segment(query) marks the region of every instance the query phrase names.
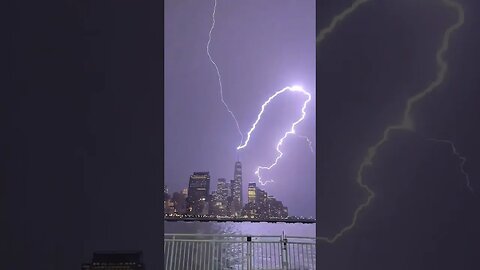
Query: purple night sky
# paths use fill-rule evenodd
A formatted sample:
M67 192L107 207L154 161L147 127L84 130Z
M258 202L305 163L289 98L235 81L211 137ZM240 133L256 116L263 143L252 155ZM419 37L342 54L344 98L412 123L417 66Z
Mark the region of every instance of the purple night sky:
M312 94L312 100L308 105L306 118L297 127L297 133L308 136L315 145L315 1L284 1L268 0L228 1L220 0L217 4L216 15L210 51L221 72L225 100L237 117L241 129L245 136L255 120L263 102L276 91L288 86L299 85ZM165 4L165 183L171 193L188 186L189 175L194 171L210 171L213 190L219 177L232 179L237 154L236 147L241 141L233 120L221 102L216 72L206 53L206 46L211 25L214 1L179 1L167 0ZM290 214L315 216L315 158L304 139L290 135L281 147L285 155L271 172L263 172L263 176L277 181L262 187L270 194L283 201L289 208ZM257 180L254 171L258 165L267 165L274 161L276 154L275 147L278 141L300 115L305 97L298 93L285 93L274 100L266 110L254 133L247 148L241 151L240 158L243 164L244 197L248 183Z

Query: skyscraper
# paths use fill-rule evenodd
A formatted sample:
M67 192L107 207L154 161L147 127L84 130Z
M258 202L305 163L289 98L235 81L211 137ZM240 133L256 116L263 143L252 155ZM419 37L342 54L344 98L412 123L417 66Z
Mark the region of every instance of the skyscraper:
M243 207L242 185L242 165L240 161L235 162L234 174L234 178L231 182L232 207L232 215L237 216L239 215Z
M288 217L288 208L284 206L281 201L276 200L274 196L270 195L264 190L257 187L255 183L249 183L248 188L248 203L243 207L242 214L243 216L247 216L253 218L265 219L278 218L284 218Z
M174 206L174 211L172 212L179 214L185 214L186 210L186 200L187 196L185 194L177 192L174 192L171 200L172 201Z
M213 201L214 207L214 209L211 209L211 214L223 216L228 215L228 210L227 212L228 207L227 202L229 191L227 186L227 182L225 178L219 178L217 184L217 189L213 197L214 203Z
M217 195L220 201L221 199L222 203L224 200L226 203L227 198L229 193L226 179L224 178L219 178L217 184Z
M252 182L248 184L248 203L255 203L257 191L256 183Z
M190 176L188 191L187 204L187 214L199 215L202 214L207 206L210 190L210 179L209 172L194 172L194 174Z

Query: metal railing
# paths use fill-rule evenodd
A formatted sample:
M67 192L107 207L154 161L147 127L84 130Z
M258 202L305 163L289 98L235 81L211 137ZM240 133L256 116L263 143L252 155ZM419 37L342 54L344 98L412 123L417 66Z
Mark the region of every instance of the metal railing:
M220 270L233 269L252 270L256 269L273 270L315 270L315 238L304 237L270 236L226 235L169 234L165 234L164 250L165 270Z

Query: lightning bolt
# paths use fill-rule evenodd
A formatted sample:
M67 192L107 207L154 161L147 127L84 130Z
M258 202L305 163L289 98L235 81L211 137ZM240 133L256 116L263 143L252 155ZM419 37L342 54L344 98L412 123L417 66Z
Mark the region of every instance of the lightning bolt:
M269 180L263 181L261 175L261 170L270 170L277 165L278 161L283 157L284 153L279 149L283 144L285 139L290 135L296 134L295 128L299 123L303 121L306 115L306 108L307 104L311 101L311 94L299 86L289 86L277 91L264 102L261 107L261 110L251 128L247 133L247 137L244 143L237 146L237 150L241 150L247 146L250 140L252 134L260 120L266 108L270 103L274 99L278 96L288 91L301 93L307 97L303 104L301 111L302 111L302 115L292 124L290 130L286 132L282 138L278 142L276 146L277 155L274 162L268 166L258 166L254 174L257 175L257 179L260 184L265 185L270 182L274 182L273 180ZM311 147L311 141L305 136L301 136L307 139Z
M366 201L359 205L354 212L351 223L344 227L332 237L319 237L318 240L333 244L347 232L354 228L357 222L360 212L370 205L371 201L375 197L375 193L364 183L363 174L367 167L373 165L373 161L377 154L379 148L386 143L391 132L397 130L414 131L413 123L411 115L412 108L428 94L435 90L443 81L448 68L448 64L443 57L449 46L449 43L452 33L459 29L464 22L464 11L462 6L458 3L452 0L442 0L448 7L454 9L458 15L458 20L445 31L439 48L436 53L436 60L438 67L436 78L423 90L408 99L403 115L403 119L401 123L396 125L391 125L386 127L380 140L368 149L367 153L360 165L356 175L356 181L360 187L367 192L367 197ZM368 0L360 0L355 2L352 6L334 18L330 26L320 32L320 34L317 38L317 42L322 41L326 34L331 32L337 23L353 11L360 5Z
M214 0L214 6L212 16L212 24L209 33L209 38L207 44L206 50L210 61L214 66L216 71L219 85L220 93L220 97L221 101L226 109L232 117L236 125L237 129L238 132L241 138L240 143L244 142L243 141L243 135L240 128L238 121L235 115L231 110L227 104L224 99L223 93L223 89L220 71L217 65L213 59L210 53L210 45L212 38L212 33L215 26L215 17L217 2L217 0Z
M467 188L473 193L475 189L472 188L470 178L468 173L464 170L464 166L467 161L465 157L460 155L460 154L457 150L454 143L452 141L443 139L439 139L431 138L432 139L428 139L428 140L439 143L444 143L450 145L453 154L461 161L460 164L460 170L463 175L464 175L466 183Z
M329 25L321 30L317 36L316 40L317 44L317 45L323 41L326 37L326 36L332 32L333 32L337 25L339 23L344 20L347 16L354 12L358 7L367 2L371 0L355 0L351 5L351 6L344 10L333 18Z
M260 175L260 170L269 170L274 167L284 154L281 152L280 147L288 136L295 133L295 126L303 120L306 114L305 110L308 103L311 99L311 95L301 87L297 86L287 87L278 91L267 100L262 106L261 112L258 115L257 119L248 133L245 142L237 119L235 115L224 100L222 81L220 72L218 66L213 59L210 53L210 44L212 39L212 35L215 25L215 17L217 4L217 0L214 0L214 5L212 15L212 24L209 33L209 37L206 48L207 54L216 71L220 90L220 98L224 106L234 120L237 128L237 130L241 137L240 144L237 148L237 151L242 149L247 146L253 131L260 120L266 106L277 96L287 91L295 92L299 92L307 96L307 99L304 103L302 109L302 117L292 124L290 131L286 132L277 144L276 149L278 154L274 163L269 166L259 166L255 172L258 178L258 182L264 185L269 182L273 182L273 180L263 181ZM301 135L297 135L302 138L303 138L308 142L311 152L314 153L312 143L308 137Z

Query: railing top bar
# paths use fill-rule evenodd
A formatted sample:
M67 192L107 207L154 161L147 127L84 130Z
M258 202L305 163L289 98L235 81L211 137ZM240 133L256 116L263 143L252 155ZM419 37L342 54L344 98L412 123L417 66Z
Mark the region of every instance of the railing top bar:
M219 242L223 241L228 242L238 241L239 242L246 242L248 237L250 237L252 241L256 242L279 241L285 239L290 243L303 244L314 243L319 239L315 237L295 236L288 236L286 235L282 237L281 235L232 235L210 234L165 234L165 241L177 240L194 241L212 241Z
M317 237L300 236L293 236L285 235L285 238L290 239L311 239L313 240L319 238Z
M186 242L191 243L198 242L205 243L203 242L210 243L247 243L247 241L235 240L217 240L197 239L165 239L165 242ZM256 244L260 243L265 244L282 244L282 242L278 241L253 241L250 243ZM314 244L316 243L290 242L288 243L295 244Z
M183 237L187 236L200 237L235 237L239 238L244 237L263 238L273 238L273 237L277 238L281 238L283 236L279 235L252 235L228 234L184 234L180 233L180 234L169 233L165 233L164 235L165 237L169 236L169 237L173 236L177 237L178 236ZM290 238L294 238L293 236Z

